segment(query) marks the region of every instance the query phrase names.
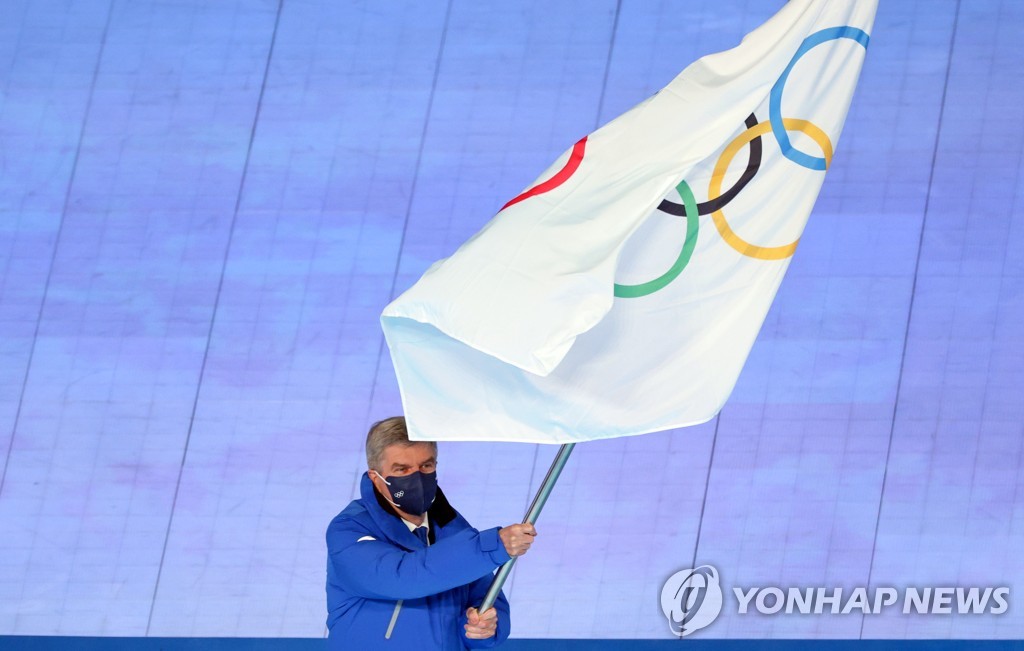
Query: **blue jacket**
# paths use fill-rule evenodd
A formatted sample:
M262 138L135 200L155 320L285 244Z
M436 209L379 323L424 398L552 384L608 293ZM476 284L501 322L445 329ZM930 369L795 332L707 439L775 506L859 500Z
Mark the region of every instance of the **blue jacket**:
M470 640L464 636L465 609L479 606L492 580L492 571L510 559L499 537L497 527L479 532L451 507L439 488L429 511L430 543L428 547L417 538L377 492L365 472L361 482L361 498L353 501L331 521L326 533L328 556L326 584L329 634L328 647L333 650L419 649L456 650L490 648L501 644L510 633L509 605L502 593L496 602L498 621L496 636L485 640ZM385 637L394 616L390 637Z

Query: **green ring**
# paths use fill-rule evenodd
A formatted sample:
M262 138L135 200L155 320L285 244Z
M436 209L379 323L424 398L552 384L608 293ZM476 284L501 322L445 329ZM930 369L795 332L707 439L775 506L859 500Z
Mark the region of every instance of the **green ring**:
M672 266L662 275L652 280L634 285L614 284L614 296L622 298L634 298L648 295L662 289L674 280L683 270L687 265L691 257L697 241L699 219L697 203L692 192L685 180L676 185L676 190L682 199L685 208L687 223L685 240L678 257Z

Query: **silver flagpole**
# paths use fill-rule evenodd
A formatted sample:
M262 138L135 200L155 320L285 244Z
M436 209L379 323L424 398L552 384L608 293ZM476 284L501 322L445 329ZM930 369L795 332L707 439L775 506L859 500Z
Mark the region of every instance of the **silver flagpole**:
M562 471L576 443L567 443L561 445L522 523L535 524L537 519ZM513 567L518 557L513 557L503 565L496 574L483 601L477 611L482 613L493 606L501 589Z

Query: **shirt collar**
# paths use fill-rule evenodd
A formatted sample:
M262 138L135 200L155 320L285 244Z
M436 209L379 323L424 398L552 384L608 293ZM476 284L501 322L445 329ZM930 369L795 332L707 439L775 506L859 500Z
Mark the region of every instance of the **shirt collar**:
M401 518L402 521L411 532L420 527L420 526L425 527L429 530L429 512L423 514L423 522L421 525L417 525L403 518Z

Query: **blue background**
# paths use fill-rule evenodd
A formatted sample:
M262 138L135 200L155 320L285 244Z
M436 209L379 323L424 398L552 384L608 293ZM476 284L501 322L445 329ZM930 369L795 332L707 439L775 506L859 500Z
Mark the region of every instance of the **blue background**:
M730 47L778 8L778 1L333 2L326 0L0 0L0 635L323 637L324 528L356 492L366 425L400 410L397 389L378 323L380 310L436 260L450 253L581 136L653 93L698 56ZM727 591L726 609L701 638L1021 638L1024 620L1015 601L1024 584L1024 297L1022 161L1024 154L1024 1L883 0L857 94L816 211L732 398L717 420L696 428L579 445L539 524L540 539L507 583L517 638L672 638L657 601L663 581L679 570L708 562L718 568ZM737 615L728 598L732 586L931 586L1011 586L1010 611L1002 615ZM519 520L555 449L521 443L441 445L439 478L454 504L479 528Z

